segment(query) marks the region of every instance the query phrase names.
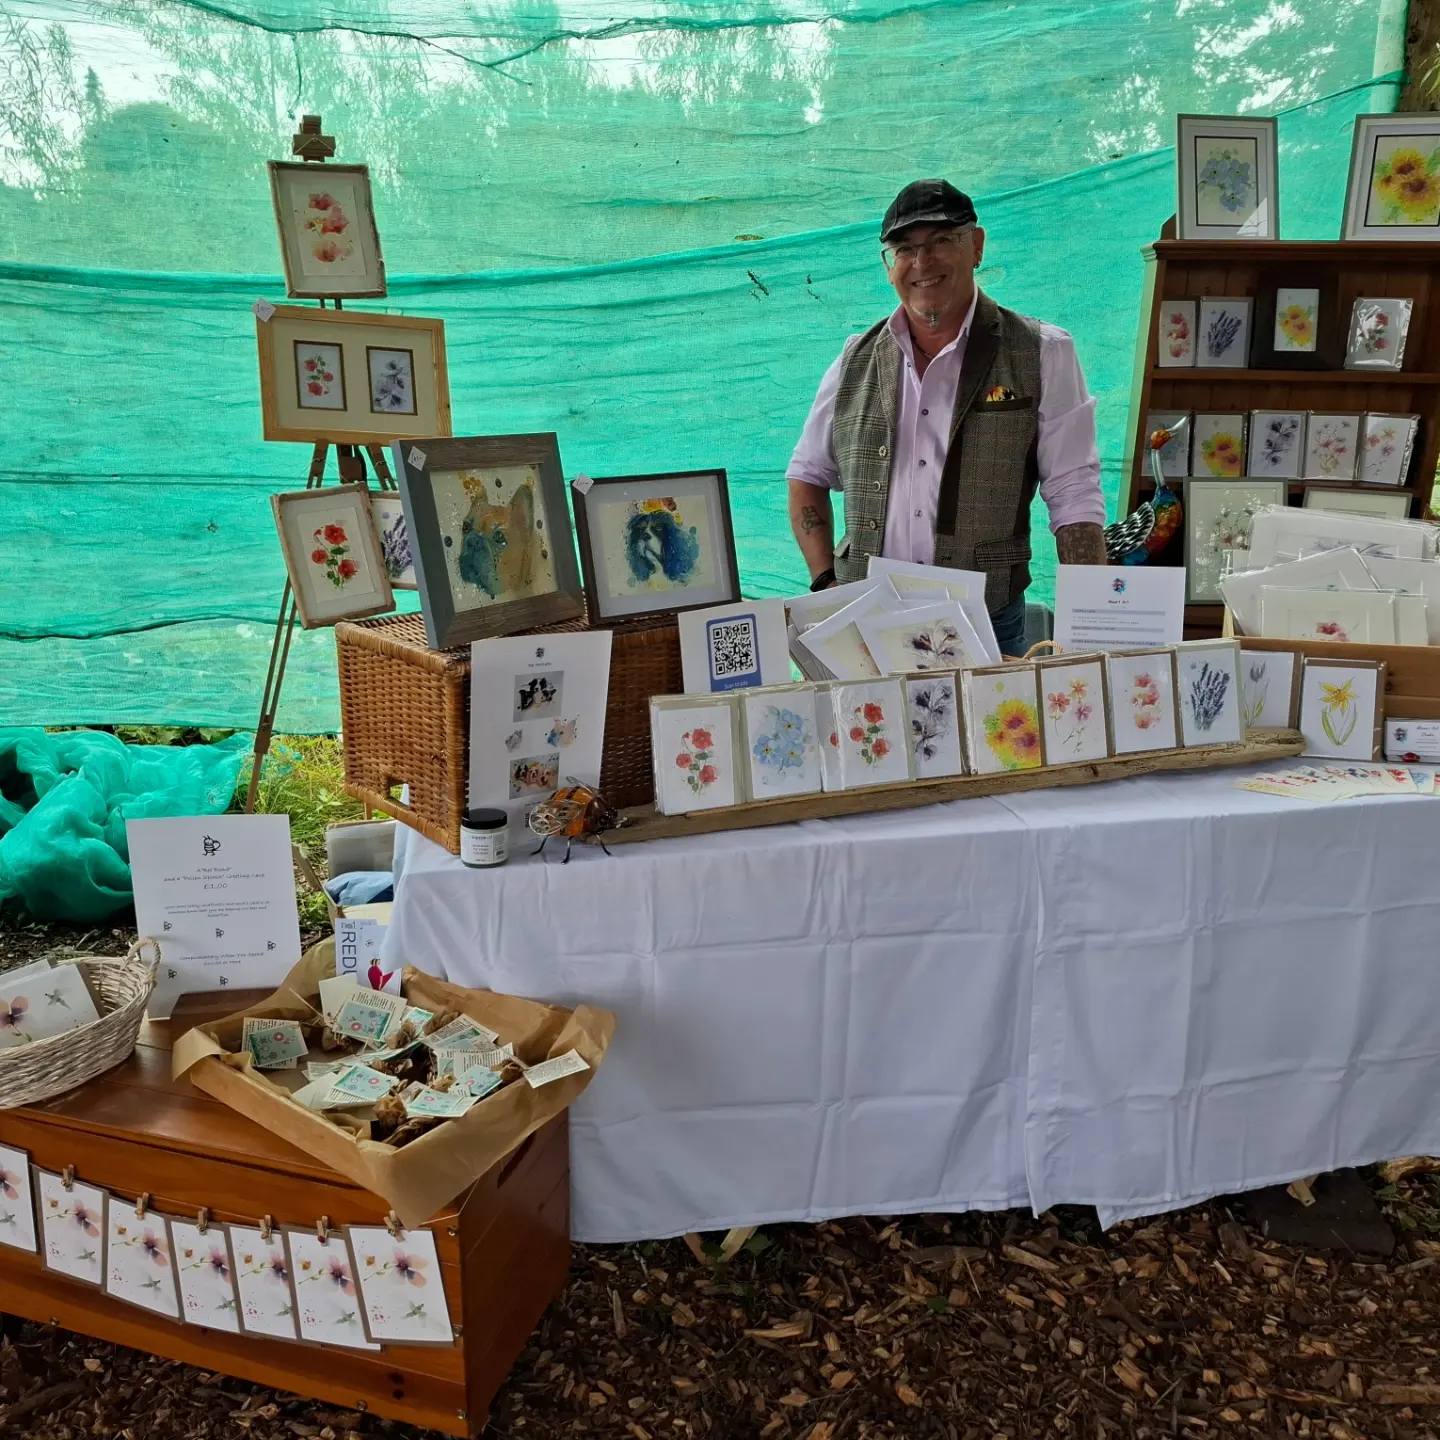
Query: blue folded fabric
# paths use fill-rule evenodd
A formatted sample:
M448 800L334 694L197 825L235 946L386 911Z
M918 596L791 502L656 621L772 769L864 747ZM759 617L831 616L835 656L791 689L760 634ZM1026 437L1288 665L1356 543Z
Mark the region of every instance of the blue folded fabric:
M389 871L355 871L332 877L325 881L325 890L336 903L341 907L393 900L394 896L393 874Z

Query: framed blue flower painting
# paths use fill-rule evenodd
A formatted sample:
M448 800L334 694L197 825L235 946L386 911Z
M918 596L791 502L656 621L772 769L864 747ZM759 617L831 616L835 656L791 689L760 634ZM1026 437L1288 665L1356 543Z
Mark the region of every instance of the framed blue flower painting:
M575 519L590 619L595 625L658 612L674 612L739 601L740 593L726 472L716 469L657 474L595 478L583 492L575 486Z
M1177 233L1179 239L1277 239L1279 235L1276 120L1270 117L1231 117L1182 114L1177 117Z

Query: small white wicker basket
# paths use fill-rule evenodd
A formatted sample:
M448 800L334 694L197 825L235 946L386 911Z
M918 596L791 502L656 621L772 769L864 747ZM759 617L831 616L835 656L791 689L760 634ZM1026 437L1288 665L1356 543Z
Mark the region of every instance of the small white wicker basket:
M83 971L100 1012L99 1019L68 1032L0 1052L0 1109L33 1104L71 1090L127 1059L133 1051L160 961L160 944L151 938L138 939L123 958L78 959L72 962Z

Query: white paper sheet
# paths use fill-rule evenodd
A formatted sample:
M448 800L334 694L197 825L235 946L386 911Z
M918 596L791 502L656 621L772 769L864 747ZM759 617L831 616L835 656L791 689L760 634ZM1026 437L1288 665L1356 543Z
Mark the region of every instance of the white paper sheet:
M1096 651L1153 647L1174 644L1182 638L1185 600L1185 572L1183 566L1101 566L1059 565L1056 578L1055 642L1065 650Z

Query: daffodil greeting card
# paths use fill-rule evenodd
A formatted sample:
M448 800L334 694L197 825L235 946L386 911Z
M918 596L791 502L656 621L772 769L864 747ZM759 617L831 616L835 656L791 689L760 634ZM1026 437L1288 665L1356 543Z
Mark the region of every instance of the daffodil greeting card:
M1305 658L1302 675L1299 726L1305 741L1305 755L1367 761L1379 760L1383 733L1383 701L1386 666L1383 662Z
M1045 763L1044 741L1040 711L1038 672L1032 664L983 668L961 672L969 766L973 774L988 774L1037 768Z

